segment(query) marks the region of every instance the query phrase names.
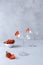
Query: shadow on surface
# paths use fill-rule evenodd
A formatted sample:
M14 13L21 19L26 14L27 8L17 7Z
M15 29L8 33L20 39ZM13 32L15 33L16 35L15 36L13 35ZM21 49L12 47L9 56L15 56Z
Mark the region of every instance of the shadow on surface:
M20 45L15 45L10 48L18 48L23 46Z

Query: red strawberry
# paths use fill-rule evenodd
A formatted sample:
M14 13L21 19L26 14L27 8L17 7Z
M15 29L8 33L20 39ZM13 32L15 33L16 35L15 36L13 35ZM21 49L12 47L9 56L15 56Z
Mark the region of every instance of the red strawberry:
M15 43L15 40L11 39L8 40L3 43L7 44L11 44Z
M15 34L15 36L18 36L19 35L19 31L16 31Z
M15 59L16 58L15 55L10 53L6 51L6 57L10 59Z

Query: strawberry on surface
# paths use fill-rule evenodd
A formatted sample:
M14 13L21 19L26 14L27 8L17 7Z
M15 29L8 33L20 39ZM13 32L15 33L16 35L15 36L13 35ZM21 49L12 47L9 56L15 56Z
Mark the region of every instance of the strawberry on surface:
M10 59L15 59L16 58L15 55L10 53L11 52L6 51L6 57Z
M11 44L15 43L15 40L11 39L9 39L3 43L7 44Z

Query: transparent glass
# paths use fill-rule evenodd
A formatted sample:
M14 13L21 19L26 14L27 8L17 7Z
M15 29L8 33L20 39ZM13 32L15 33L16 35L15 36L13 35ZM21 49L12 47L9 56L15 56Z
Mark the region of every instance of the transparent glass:
M25 51L25 47L26 49L25 44L26 37L25 33L20 32L22 33L18 35L20 36L18 37L21 41L22 40L23 43L21 44L23 44L22 49L22 50L19 54L19 55L24 56L28 56L29 54L29 53Z
M34 41L39 39L38 36L38 32L34 32L30 31L31 32L26 32L26 39L32 41L33 40ZM31 43L31 45L29 42L29 47L36 47L38 46L34 43Z

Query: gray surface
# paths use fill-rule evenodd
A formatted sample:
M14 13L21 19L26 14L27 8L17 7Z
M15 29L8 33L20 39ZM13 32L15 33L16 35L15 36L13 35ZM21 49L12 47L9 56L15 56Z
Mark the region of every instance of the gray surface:
M40 41L29 41L24 43L27 45L24 50L24 51L29 53L29 55L27 56L20 56L19 53L23 51L23 47L20 47L24 44L21 44L21 41L17 41L19 42L14 44L16 45L12 48L6 47L8 46L3 45L3 43L0 44L0 65L6 65L4 64L9 65L43 65L43 41L42 40ZM15 54L16 55L16 59L14 60L9 60L7 57L6 59L5 52L8 51ZM29 47L30 44L31 46L31 43L37 45L37 47Z
M38 37L39 35L39 39L43 39L43 0L0 0L0 41L2 41L9 38L13 37L13 35L16 30L20 30L20 31L24 32L24 30L28 27L30 27L33 33L37 32L36 33L38 32L39 33ZM35 37L35 34L34 35Z
M4 64L9 65L43 65L43 40L42 42L43 38L43 0L0 0L0 65L6 65ZM26 42L25 46L26 44L25 51L29 53L30 53L30 55L25 57L26 56L23 57L19 56L20 51L24 50L22 49L23 48L18 46L21 45L22 45L22 41L20 40L18 40L14 37L14 34L16 30L20 30L21 33L21 31L24 32L27 27L30 27L33 33L32 34L31 39L30 41L27 41L26 39L25 44ZM5 46L4 46L2 42L7 39L10 39L8 38L13 38L18 41L16 41L15 45L19 45L15 47L13 48L9 48ZM14 53L17 57L18 58L14 60L10 60L5 57L5 52L6 50L11 52ZM32 46L32 48L28 46L31 44L35 44L38 46L33 48ZM33 42L32 40L37 40L35 43L35 41ZM39 33L38 34L38 35L35 34ZM41 41L38 41L39 40Z

